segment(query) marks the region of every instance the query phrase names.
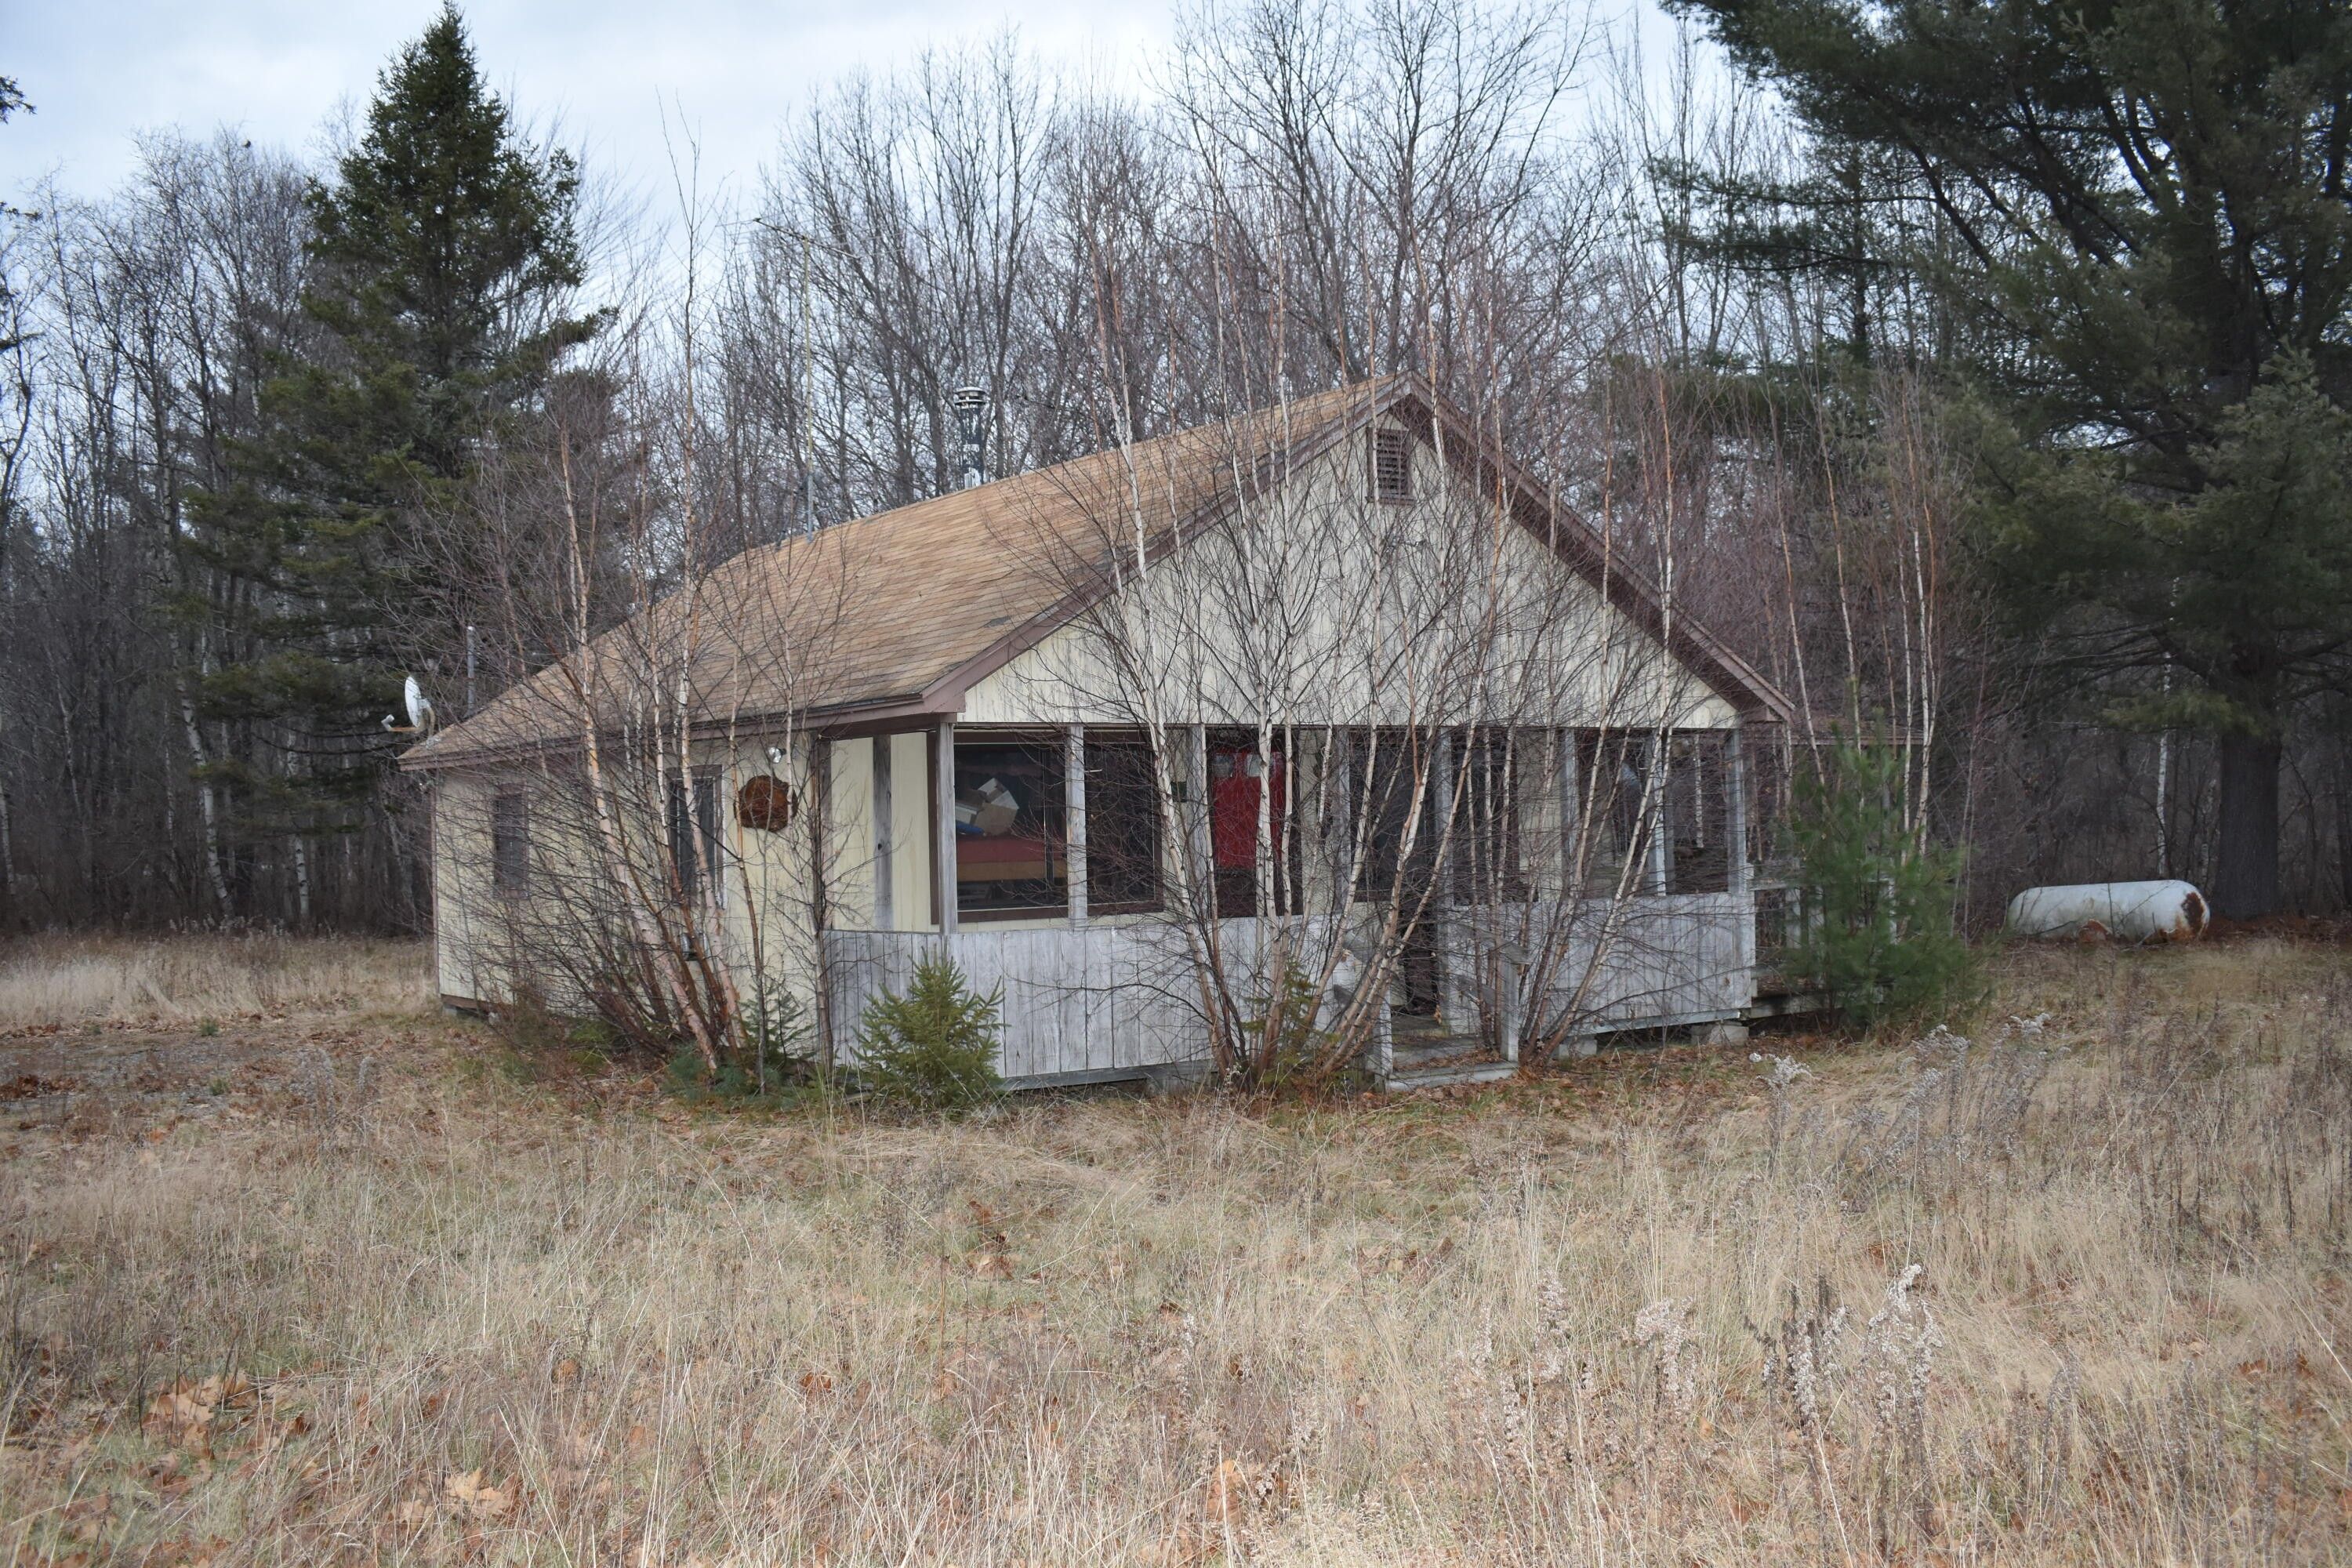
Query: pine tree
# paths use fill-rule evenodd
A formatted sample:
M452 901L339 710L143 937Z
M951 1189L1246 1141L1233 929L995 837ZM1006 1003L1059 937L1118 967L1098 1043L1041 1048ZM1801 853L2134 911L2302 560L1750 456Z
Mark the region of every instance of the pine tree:
M1974 954L1954 923L1955 885L1961 866L1958 852L1924 844L1896 807L1905 761L1893 747L1867 748L1840 738L1800 772L1789 832L1799 870L1804 920L1788 961L1793 971L1846 1016L1866 1026L1889 1017L1922 1020L1970 998L1977 978Z
M1002 1093L1003 1086L995 1066L1002 1036L1002 989L985 995L973 992L960 968L942 955L919 960L906 991L885 995L868 1007L860 1031L856 1075L866 1089L883 1100L925 1109L962 1110L982 1104Z
M2115 717L2211 731L2221 758L2221 842L2212 894L2220 912L2243 918L2276 906L2280 742L2312 693L2352 680L2352 580L2345 574L2347 521L2333 499L2352 457L2336 412L2352 404L2352 10L2337 0L2032 0L1992 6L1979 0L1675 0L1678 9L1705 19L1740 66L1774 86L1823 147L1867 150L1908 173L1950 247L1899 258L1954 322L1965 375L1987 398L1985 557L2014 615ZM2168 699L2153 672L2173 671Z
M302 350L284 357L260 398L265 434L237 449L236 483L198 501L190 545L236 586L201 607L221 655L205 682L207 713L274 736L283 762L228 768L248 830L307 833L348 828L375 798L393 750L380 718L397 710L402 673L425 666L460 637L425 530L460 514L454 502L485 448L529 416L564 352L594 334L601 318L565 313L583 270L574 222L580 176L568 153L530 144L482 78L459 14L448 7L382 74L362 136L311 193Z

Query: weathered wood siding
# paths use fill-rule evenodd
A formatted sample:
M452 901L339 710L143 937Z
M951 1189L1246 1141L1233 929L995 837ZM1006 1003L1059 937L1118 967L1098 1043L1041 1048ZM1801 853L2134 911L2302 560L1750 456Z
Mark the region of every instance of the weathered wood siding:
M1465 481L1415 437L1417 500L1405 510L1365 499L1365 448L1353 438L1291 470L1243 511L1245 528L1263 541L1245 566L1223 549L1184 549L1160 559L1150 573L976 682L962 697L961 723L1137 724L1147 712L1180 722L1255 724L1263 715L1294 726L1429 723L1433 694L1492 721L1615 728L1723 728L1738 721L1734 704L1674 659L1662 642L1522 528L1495 529L1493 495ZM1253 596L1285 631L1278 657L1242 636L1232 605ZM1131 521L1109 512L1094 520L1102 538L1127 539ZM1051 570L1094 570L1091 558L1041 563ZM1135 674L1141 668L1160 686L1148 703Z
M1011 930L963 929L944 939L950 954L976 991L1003 989L1004 1033L999 1071L1012 1081L1200 1064L1208 1055L1199 997L1181 930L1160 923ZM1568 933L1566 957L1556 968L1545 1004L1549 1019L1573 1005L1570 1033L1586 1033L1732 1016L1753 1000L1751 907L1736 894L1699 894L1636 899L1610 924L1606 900L1585 900L1586 909L1549 911ZM834 1016L843 1056L854 1058L856 1034L868 1005L885 993L904 990L922 957L938 952L943 939L935 933L832 931L825 937ZM1223 945L1233 986L1250 995L1266 933L1256 920L1223 921ZM1308 917L1303 941L1308 947L1329 939L1328 917ZM1455 955L1479 942L1468 921L1454 926ZM1588 969L1592 980L1577 994Z
M1161 924L1111 927L959 931L943 939L935 933L835 931L826 933L830 986L843 1056L854 1058L856 1036L867 1005L887 993L905 990L919 961L940 951L941 941L972 988L983 994L1002 987L1004 1031L998 1071L1009 1079L1176 1065L1206 1059L1206 1037L1181 932Z
M1735 1014L1754 1000L1753 900L1737 893L1643 895L1625 901L1612 919L1609 900L1590 900L1562 925L1567 933L1565 956L1555 969L1548 1000L1554 1019L1561 1009L1572 1009L1568 1026L1573 1034L1665 1024Z

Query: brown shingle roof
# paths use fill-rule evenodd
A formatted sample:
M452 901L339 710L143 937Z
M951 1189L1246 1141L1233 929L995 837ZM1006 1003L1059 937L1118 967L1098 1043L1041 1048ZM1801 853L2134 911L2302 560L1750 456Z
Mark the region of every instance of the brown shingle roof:
M507 691L478 713L411 748L403 765L438 768L576 737L583 694L593 687L610 724L655 668L674 672L691 647L697 707L707 721L735 723L915 706L1001 647L1008 652L1051 626L1086 563L1101 559L1110 539L1139 519L1156 541L1232 499L1267 462L1315 449L1391 399L1398 382L1387 377L1294 400L1289 404L964 489L742 553L595 640L585 656L572 656Z
M1510 494L1514 513L1639 622L1669 637L1673 653L1739 707L1786 717L1786 699L1685 616L1663 617L1654 593L1620 560L1603 562L1598 541L1412 377L1391 375L953 493L742 553L498 698L478 714L410 748L404 767L443 768L577 740L584 693L608 727L621 724L657 668L667 690L691 648L693 704L702 725L759 729L791 717L847 723L860 717L956 710L964 688L1067 619L1110 548L1138 522L1160 544L1290 465L1306 460L1385 409L1422 427L1440 419L1449 427L1449 454Z

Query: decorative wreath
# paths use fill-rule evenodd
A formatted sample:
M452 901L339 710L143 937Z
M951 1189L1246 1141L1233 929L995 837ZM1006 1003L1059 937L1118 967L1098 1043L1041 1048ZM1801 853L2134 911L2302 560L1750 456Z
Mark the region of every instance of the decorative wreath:
M789 826L796 811L793 791L786 783L771 775L758 775L748 780L740 787L735 804L738 824L746 828L778 833Z

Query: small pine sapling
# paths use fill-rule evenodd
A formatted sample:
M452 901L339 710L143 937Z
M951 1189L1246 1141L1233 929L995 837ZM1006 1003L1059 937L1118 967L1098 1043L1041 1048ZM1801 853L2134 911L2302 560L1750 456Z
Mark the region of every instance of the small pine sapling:
M804 1079L809 1063L809 1030L803 1007L793 992L775 975L761 975L747 996L740 1026L743 1048L751 1058L749 1074L756 1093L763 1095Z
M1257 1087L1279 1089L1307 1078L1332 1037L1318 1024L1324 993L1309 973L1299 965L1286 962L1279 966L1277 981L1253 996L1253 1015L1240 1025L1249 1041Z
M1976 986L1978 960L1953 920L1958 852L1918 842L1895 805L1902 758L1893 748L1873 750L1841 741L1812 775L1800 780L1790 827L1803 895L1802 928L1791 942L1791 963L1808 984L1820 990L1840 1012L1865 1026L1888 1017L1913 1017L1967 1000Z
M953 961L935 956L920 961L905 993L888 994L868 1006L859 1035L857 1076L865 1089L884 1100L929 1110L960 1110L985 1103L1003 1092L995 1062L1001 1031L1002 989L983 996L973 991Z

